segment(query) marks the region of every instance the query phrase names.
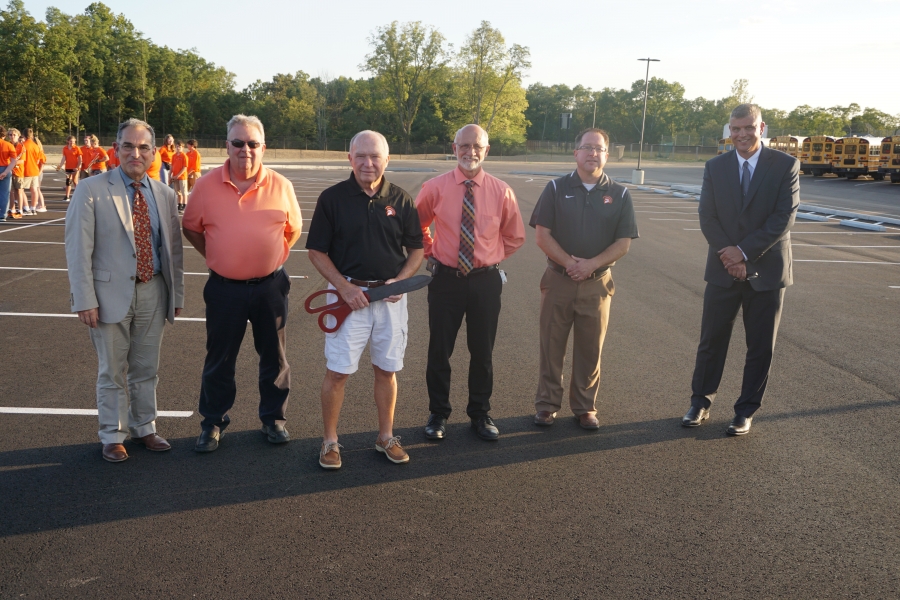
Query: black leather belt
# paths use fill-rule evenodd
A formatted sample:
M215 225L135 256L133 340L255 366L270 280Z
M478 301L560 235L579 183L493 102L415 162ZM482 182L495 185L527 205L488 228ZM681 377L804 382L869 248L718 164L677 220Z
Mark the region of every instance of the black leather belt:
M567 277L569 276L565 268L554 261L548 258L548 267L554 271ZM608 272L609 267L603 267L596 270L590 275L585 279L593 279L602 276L607 270Z
M228 283L250 285L256 285L272 278L284 269L280 267L266 276L244 280L239 280L227 278L220 275L211 269L209 271L210 276L215 278L223 282Z
M347 278L350 283L357 286L361 287L372 288L380 287L386 284L384 280L360 280L352 278Z
M500 268L498 264L491 265L470 270L468 273L464 273L458 269L452 268L442 264L443 263L438 263L438 273L442 273L453 274L459 278L469 277Z

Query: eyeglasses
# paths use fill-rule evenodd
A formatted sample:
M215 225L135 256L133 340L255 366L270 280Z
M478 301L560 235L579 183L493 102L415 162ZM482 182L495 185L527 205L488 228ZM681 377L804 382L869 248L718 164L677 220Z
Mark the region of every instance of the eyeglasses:
M263 143L256 141L245 141L236 139L234 140L228 140L230 144L234 147L239 149L244 147L245 143L250 149L255 149L261 146Z
M588 152L588 153L597 152L598 154L607 152L608 150L607 148L599 146L583 145L579 147L578 146L577 150Z
M478 145L466 144L457 144L456 146L459 151L466 152L473 150L477 153L482 152L486 147Z
M138 149L141 154L147 154L154 148L150 145L146 144L136 145L126 142L121 144L121 148L124 153L128 154L133 153L134 149Z

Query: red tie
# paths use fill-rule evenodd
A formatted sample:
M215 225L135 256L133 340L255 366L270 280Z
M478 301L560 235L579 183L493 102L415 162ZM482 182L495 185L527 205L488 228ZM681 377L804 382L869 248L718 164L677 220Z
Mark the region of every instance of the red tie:
M140 282L147 282L153 277L153 257L151 241L151 227L148 206L141 190L141 183L136 182L131 184L134 188L133 216L137 263L137 277Z

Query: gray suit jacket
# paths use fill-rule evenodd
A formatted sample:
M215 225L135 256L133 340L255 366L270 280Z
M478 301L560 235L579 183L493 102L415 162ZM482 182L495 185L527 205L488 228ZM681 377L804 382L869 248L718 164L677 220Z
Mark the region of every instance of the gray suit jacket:
M133 296L137 263L132 212L120 169L116 169L79 181L67 211L65 226L65 244L71 295L71 311L75 312L99 307L99 320L106 323L117 323L124 319L129 309ZM174 308L184 308L183 249L174 191L152 178L150 184L159 214L161 234L161 272L168 289L167 319L174 323Z
M701 230L709 244L705 276L707 282L722 287L731 287L735 281L720 261L717 251L728 246L739 246L747 258L747 274L753 290L760 291L779 289L792 284L792 256L789 230L793 224L799 205L799 161L785 153L763 147L746 197L742 195L736 151L732 150L708 161L705 167L699 209Z

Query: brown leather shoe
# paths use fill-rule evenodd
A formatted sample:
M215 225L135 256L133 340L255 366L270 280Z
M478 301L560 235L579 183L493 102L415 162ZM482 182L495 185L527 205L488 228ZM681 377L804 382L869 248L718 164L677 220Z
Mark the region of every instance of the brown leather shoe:
M148 450L159 452L170 450L171 448L170 444L163 438L154 432L145 436L138 438L132 438L132 441L136 443L145 445Z
M577 416L579 423L580 427L584 429L591 430L595 430L599 429L600 425L599 421L595 415L590 413L585 413Z
M111 444L103 444L102 449L102 455L104 459L110 462L121 462L128 459L128 455L123 444L119 443L113 443Z
M553 424L557 413L555 412L546 411L542 410L537 412L534 417L534 424L541 426L549 426Z

